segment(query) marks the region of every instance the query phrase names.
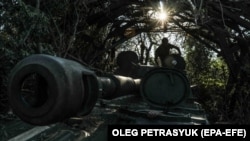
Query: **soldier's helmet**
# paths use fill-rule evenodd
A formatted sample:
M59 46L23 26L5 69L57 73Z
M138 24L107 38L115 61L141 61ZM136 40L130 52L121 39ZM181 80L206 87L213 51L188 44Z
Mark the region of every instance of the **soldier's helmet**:
M168 43L168 39L167 38L163 38L162 40L162 44L167 44Z

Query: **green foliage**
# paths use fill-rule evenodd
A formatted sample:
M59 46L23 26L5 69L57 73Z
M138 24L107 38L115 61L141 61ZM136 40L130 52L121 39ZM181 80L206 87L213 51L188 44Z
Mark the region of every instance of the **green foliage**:
M216 57L216 55L205 47L204 45L196 41L191 38L188 38L185 44L186 48L187 48L186 52L187 68L187 74L190 80L191 84L196 85L197 90L195 94L198 98L199 102L201 103L208 113L210 121L213 122L224 120L220 118L226 113L225 112L223 108L223 104L225 104L224 97L225 91L225 87L227 83L228 75L228 70L226 65L221 58Z
M16 63L28 55L40 53L56 55L78 61L86 65L90 65L101 68L107 65L107 60L113 60L104 58L106 51L106 46L110 46L111 42L106 42L106 38L110 29L109 26L100 28L95 25L88 25L86 22L86 16L88 8L84 4L84 2L78 1L60 1L60 4L57 0L47 1L29 1L25 0L11 1L4 0L6 1L1 2L0 9L0 48L1 58L0 67L1 65L0 74L0 97L0 107L6 107L7 103L6 88L8 75L9 73Z
M191 83L196 84L208 86L212 85L225 86L227 82L228 76L228 72L226 64L225 64L221 58L216 57L216 56L213 52L209 50L202 44L196 41L191 38L190 38L186 41L185 45L187 49L186 48L186 52L187 70L186 68L187 73L190 78Z
M46 42L46 38L48 33L48 20L44 14L38 11L32 7L25 5L22 1L18 1L19 3L12 1L4 1L3 6L0 10L0 17L2 25L0 25L1 29L0 30L0 73L0 108L0 112L5 112L8 106L7 105L6 86L8 82L8 77L9 73L13 67L17 62L23 58L32 54L41 52L50 54L53 53L51 46Z

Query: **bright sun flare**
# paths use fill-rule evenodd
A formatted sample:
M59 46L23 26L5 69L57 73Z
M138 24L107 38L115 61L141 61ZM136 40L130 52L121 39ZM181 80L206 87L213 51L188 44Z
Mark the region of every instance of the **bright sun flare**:
M157 13L157 18L162 22L166 21L167 20L167 16L168 16L165 10L164 11L164 7L163 4L160 0L159 5L160 3L159 7L159 11Z
M162 21L166 21L167 20L167 16L166 12L163 11L159 13L158 16L159 20Z

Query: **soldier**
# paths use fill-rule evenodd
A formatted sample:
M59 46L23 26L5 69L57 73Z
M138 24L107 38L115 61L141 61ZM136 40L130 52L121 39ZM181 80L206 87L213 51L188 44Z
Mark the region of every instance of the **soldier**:
M168 39L167 38L163 38L162 40L162 44L156 49L155 54L155 63L159 66L165 66L164 60L170 55L170 49L174 48L175 49L178 51L179 55L181 55L181 52L179 48L173 45L168 43ZM158 56L160 60L160 61L159 63Z

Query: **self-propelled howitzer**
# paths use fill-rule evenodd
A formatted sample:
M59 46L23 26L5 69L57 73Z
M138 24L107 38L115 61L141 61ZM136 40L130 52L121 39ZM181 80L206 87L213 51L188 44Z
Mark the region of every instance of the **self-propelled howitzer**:
M14 113L24 121L31 124L38 125L45 125L50 124L64 120L73 116L81 116L88 115L95 106L98 99L108 99L108 100L133 94L139 97L153 109L165 111L167 116L168 109L176 107L180 109L179 105L181 105L185 100L191 96L191 91L189 82L185 75L180 71L174 69L164 68L153 68L148 71L140 78L134 79L134 78L118 75L107 74L103 75L98 75L93 71L84 66L78 62L54 56L40 54L38 55L33 55L23 59L14 67L10 75L8 87L9 102ZM206 123L206 119L200 123Z

